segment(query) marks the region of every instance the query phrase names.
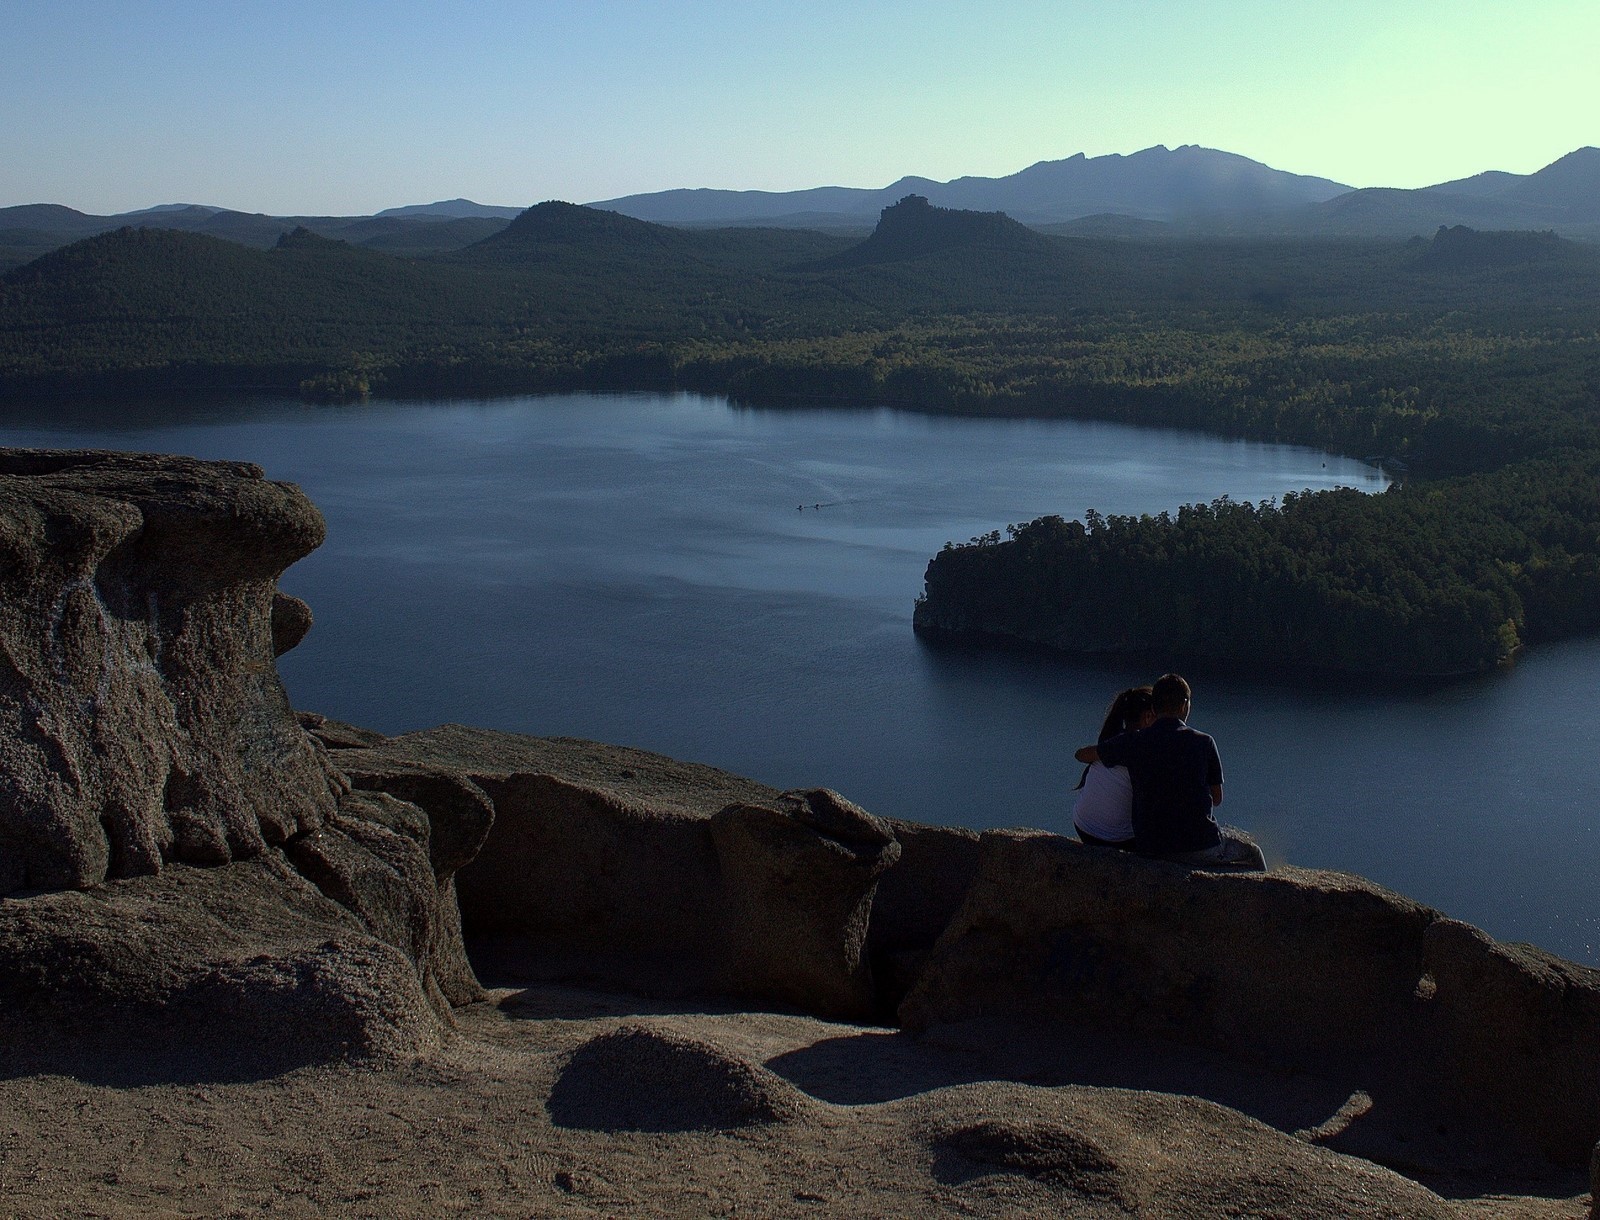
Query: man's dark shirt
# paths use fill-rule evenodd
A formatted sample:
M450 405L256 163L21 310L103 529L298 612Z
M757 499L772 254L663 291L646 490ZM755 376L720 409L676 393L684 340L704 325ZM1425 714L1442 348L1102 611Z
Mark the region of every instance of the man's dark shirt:
M1098 744L1099 760L1106 766L1127 766L1132 784L1132 822L1137 849L1145 854L1162 855L1203 850L1220 842L1220 833L1212 812L1210 788L1223 782L1220 760L1213 738L1168 715L1145 729L1123 733Z

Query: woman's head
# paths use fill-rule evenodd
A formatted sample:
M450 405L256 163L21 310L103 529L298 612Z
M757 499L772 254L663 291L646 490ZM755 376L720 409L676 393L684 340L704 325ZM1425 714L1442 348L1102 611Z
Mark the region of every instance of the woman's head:
M1099 736L1099 742L1124 732L1147 726L1153 719L1153 696L1151 686L1140 686L1125 690L1117 695L1109 709Z

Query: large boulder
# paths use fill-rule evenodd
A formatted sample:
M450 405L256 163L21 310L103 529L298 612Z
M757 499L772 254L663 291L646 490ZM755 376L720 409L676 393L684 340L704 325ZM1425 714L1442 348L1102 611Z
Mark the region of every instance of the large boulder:
M919 976L936 942L962 905L979 868L979 833L965 828L928 825L892 818L888 824L901 849L898 861L879 878L870 915L868 946L884 1018L891 1019L899 1004Z
M0 892L75 887L158 872L167 860L214 865L251 857L319 827L333 809L336 791L324 754L297 727L274 666L273 605L277 577L324 538L323 518L296 487L267 481L256 466L167 457L74 451L0 451L0 657Z
M1378 1100L1378 1109L1486 1129L1564 1165L1581 1166L1600 1132L1600 974L1523 947L1506 946L1357 877L1290 868L1244 875L1194 871L1040 833L999 831L983 834L978 876L899 1013L913 1031L982 1017L1096 1028L1206 1047L1272 1067L1348 1081Z
M175 1027L178 1008L241 1029L262 1027L262 1012L320 1011L312 1055L412 1044L417 1005L439 1014L480 994L462 949L451 876L482 839L487 808L442 807L435 818L400 794L354 793L324 744L298 723L277 676L275 658L310 628L309 608L275 590L279 573L323 539L321 515L294 486L266 481L258 467L167 456L7 449L0 459L0 897L0 994L32 997L27 1005L4 1005L6 1023L59 1001L98 1029L140 1019ZM233 909L237 928L211 916Z
M335 1059L386 1058L419 1054L437 1041L437 1019L406 953L372 937L352 912L325 897L271 852L252 860L208 868L174 865L160 873L73 890L0 898L0 1043L8 1060L32 1060L6 1067L90 1073L244 1077Z
M856 1016L873 1012L876 1006L872 969L867 952L868 923L878 877L898 860L901 848L886 823L832 792L820 789L787 794L771 805L733 804L714 814L709 823L722 880L719 906L728 973L743 987L823 1015Z
M480 964L506 979L569 978L661 994L714 993L782 1004L831 1017L872 1016L877 1001L865 941L877 878L899 853L888 825L823 789L789 795L728 773L639 751L570 739L540 739L452 725L377 742L366 742L346 728L333 730L334 758L358 788L402 793L432 811L432 801L458 801L468 786L491 801L494 818L480 852L455 878L464 927Z

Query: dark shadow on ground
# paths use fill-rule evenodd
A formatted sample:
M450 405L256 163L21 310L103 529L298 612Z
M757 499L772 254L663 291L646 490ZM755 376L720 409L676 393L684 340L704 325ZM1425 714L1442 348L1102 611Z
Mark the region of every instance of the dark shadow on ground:
M861 1105L885 1102L952 1085L999 1079L1043 1087L1074 1085L1195 1096L1229 1108L1313 1144L1385 1165L1446 1197L1461 1199L1507 1194L1569 1199L1589 1186L1581 1173L1557 1168L1533 1153L1510 1146L1504 1132L1466 1116L1440 1114L1415 1087L1356 1064L1319 1063L1315 1071L1283 1072L1255 1066L1212 1051L1149 1039L1058 1026L1041 1030L977 1021L937 1028L920 1037L890 1030L851 1032L772 1059L765 1065L810 1095L838 1105Z
M98 1087L132 1088L168 1085L218 1085L255 1083L338 1060L323 1047L314 1050L297 1042L293 1031L285 1029L275 1046L243 1038L236 1047L203 1047L175 1032L129 1029L100 1031L85 1031L78 1037L43 1036L0 1048L0 1079L6 1080L45 1075L60 1076Z

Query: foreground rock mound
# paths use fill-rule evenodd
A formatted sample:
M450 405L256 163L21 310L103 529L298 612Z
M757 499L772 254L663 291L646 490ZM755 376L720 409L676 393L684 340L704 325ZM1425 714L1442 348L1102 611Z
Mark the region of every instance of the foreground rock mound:
M46 1069L95 1074L226 1078L264 1074L333 1059L401 1056L420 1053L437 1041L437 1019L419 987L414 964L401 951L370 936L356 917L268 856L253 861L206 869L174 864L161 874L20 899L0 899L0 1025L11 1055L31 1055Z
M1433 1193L1391 1171L1303 1143L1222 1106L1196 1098L1116 1089L1040 1088L1008 1083L982 1083L939 1090L893 1106L914 1128L931 1157L934 1176L956 1188L960 1213L1000 1209L1008 1215L1061 1214L1076 1216L1265 1216L1319 1220L1328 1217L1398 1220L1444 1220L1461 1214Z
M76 451L0 450L0 940L0 1029L29 1040L69 1025L103 1042L142 1021L155 1040L230 1038L288 1062L413 1051L427 1043L441 1013L480 994L464 958L450 876L481 842L487 822L446 806L434 817L396 795L356 792L294 716L277 676L275 658L310 628L309 608L275 589L281 571L322 541L323 519L296 487L267 481L256 466L169 457Z
M957 1183L997 1170L1020 1173L1084 1195L1104 1197L1127 1206L1126 1189L1113 1158L1093 1140L1050 1121L994 1118L956 1125L935 1135L930 1142L942 1156L935 1172Z
M661 1131L728 1130L793 1120L805 1111L805 1099L794 1087L774 1073L697 1039L644 1026L627 1025L587 1041L572 1054L549 1096L548 1111L558 1126L603 1131Z

